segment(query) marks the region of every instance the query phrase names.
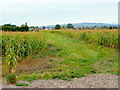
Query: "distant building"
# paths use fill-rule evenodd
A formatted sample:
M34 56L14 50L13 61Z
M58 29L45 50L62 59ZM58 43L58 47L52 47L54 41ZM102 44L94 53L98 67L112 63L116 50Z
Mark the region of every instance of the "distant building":
M45 30L50 30L47 28L45 28Z
M50 30L54 29L54 27L46 27L45 30Z
M40 29L39 28L35 28L34 30L33 28L33 31L37 31L37 33Z
M53 27L48 28L51 30L55 28Z
M81 29L81 27L74 27L74 29L78 29L77 30Z

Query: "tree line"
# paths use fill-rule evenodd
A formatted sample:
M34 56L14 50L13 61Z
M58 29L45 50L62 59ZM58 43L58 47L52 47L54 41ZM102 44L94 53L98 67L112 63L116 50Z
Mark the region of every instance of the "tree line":
M69 24L68 23L66 27L64 26L60 26L59 24L55 25L55 29L100 29L98 28L105 29L118 29L118 27L116 26L99 26L89 27L85 26L87 27L84 26L75 28L77 27L75 27L70 23Z
M2 26L2 30L5 31L21 31L21 32L25 31L29 31L29 26L28 28L27 23L24 24L20 26L18 26L10 24L5 24Z
M43 26L42 28L41 28L37 26L33 26L29 27L28 28L27 23L24 24L20 26L18 26L10 24L6 24L2 25L2 30L5 31L22 31L20 32L26 31L30 31L36 29L46 29L47 28L48 30L48 27ZM84 27L86 26L78 27L74 27L74 25L70 23L69 22L66 26L62 26L58 24L57 24L53 27L51 28L54 29L118 29L118 27L116 26L100 26L86 27L88 26Z

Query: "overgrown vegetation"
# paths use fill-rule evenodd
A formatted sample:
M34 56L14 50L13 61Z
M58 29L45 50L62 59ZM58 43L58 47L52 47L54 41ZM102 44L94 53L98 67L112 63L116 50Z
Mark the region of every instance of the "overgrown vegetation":
M11 60L14 62L14 58L16 58L18 63L19 69L20 67L23 72L18 73L16 69L17 79L18 80L23 80L30 81L38 79L58 79L69 80L72 78L79 78L85 76L89 74L100 73L108 73L117 74L118 72L118 62L117 49L114 49L118 47L118 38L117 31L41 31L39 32L26 32L22 33L18 32L3 32L2 41L3 45L2 47L3 57L7 57L8 53L7 50L11 49L13 54L11 54L12 56ZM3 60L3 65L7 66L6 65L7 59ZM22 66L26 66L26 71L24 72L24 67ZM30 61L30 62L28 62L27 57L29 57ZM30 64L31 61L34 64Z

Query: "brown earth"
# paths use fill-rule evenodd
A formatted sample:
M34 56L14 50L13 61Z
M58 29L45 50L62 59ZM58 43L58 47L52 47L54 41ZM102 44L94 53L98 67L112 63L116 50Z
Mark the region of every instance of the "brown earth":
M16 69L16 73L20 73L28 71L33 72L41 69L52 68L49 64L44 61L49 60L47 59L31 59L29 60L24 60L18 64L18 67Z

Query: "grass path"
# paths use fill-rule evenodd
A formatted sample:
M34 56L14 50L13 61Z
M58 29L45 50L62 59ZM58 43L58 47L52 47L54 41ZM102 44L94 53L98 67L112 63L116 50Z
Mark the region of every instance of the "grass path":
M71 38L67 36L60 35L55 33L45 33L46 38L47 42L48 43L61 49L61 51L57 52L56 53L56 57L59 57L64 59L61 63L69 66L71 71L75 66L78 66L79 72L82 67L84 68L83 68L86 72L90 71L87 69L93 69L93 73L96 67L96 69L100 68L100 65L101 67L102 65L100 72L107 72L105 71L115 73L117 72L117 51L114 49L109 48L94 44L87 44L81 41L76 40ZM58 64L59 67L61 67L61 64L60 65ZM98 63L100 64L97 64ZM87 65L88 64L90 65ZM95 65L96 64L98 65Z
M80 41L70 38L69 37L57 34L49 33L45 33L46 38L47 42L48 43L49 43L58 47L62 49L67 52L69 52L69 56L70 54L74 54L74 53L79 55L79 57L84 58L91 58L98 59L99 56L103 57L102 56L104 57L102 58L106 57L111 58L116 56L117 52L116 52L117 50L109 48L94 44L87 44L81 41Z

